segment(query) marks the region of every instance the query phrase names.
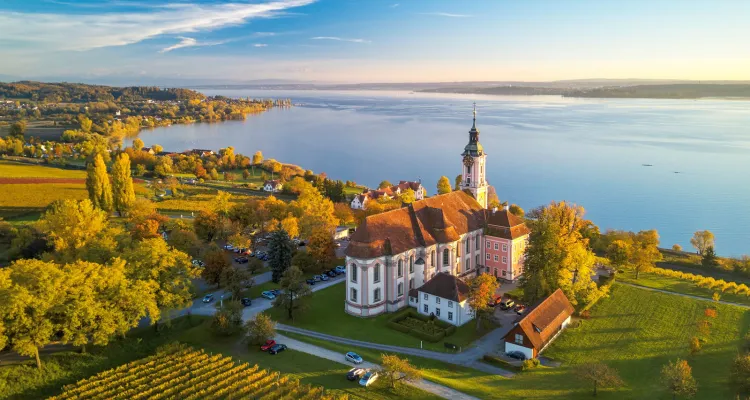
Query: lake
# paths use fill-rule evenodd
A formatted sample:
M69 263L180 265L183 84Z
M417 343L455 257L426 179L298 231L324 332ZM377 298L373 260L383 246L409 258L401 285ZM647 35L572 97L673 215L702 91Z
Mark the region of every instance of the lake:
M139 135L147 145L159 144L169 151L234 146L237 152L249 155L260 149L266 157L326 173L334 179L351 180L374 187L382 180L421 180L430 193L435 193L437 179L444 174L452 180L461 171L461 154L472 123L472 102L477 101L479 137L487 154L487 176L501 200L518 204L526 210L557 200L572 201L586 208L588 217L603 229L659 230L663 248L677 243L688 249L693 231L707 229L715 233L717 252L725 256L750 253L750 191L750 101L720 100L577 99L550 96L495 96L369 91L301 91L205 90L205 94L262 98L292 98L297 106L249 116L247 120L208 124L181 125L144 131Z

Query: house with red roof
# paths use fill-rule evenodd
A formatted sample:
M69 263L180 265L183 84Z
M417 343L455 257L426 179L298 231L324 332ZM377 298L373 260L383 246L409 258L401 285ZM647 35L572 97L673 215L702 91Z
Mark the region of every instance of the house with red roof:
M524 354L527 359L535 358L548 347L551 342L567 327L571 320L574 309L561 289L558 288L555 292L534 306L515 322L513 327L503 338L506 352L518 351Z

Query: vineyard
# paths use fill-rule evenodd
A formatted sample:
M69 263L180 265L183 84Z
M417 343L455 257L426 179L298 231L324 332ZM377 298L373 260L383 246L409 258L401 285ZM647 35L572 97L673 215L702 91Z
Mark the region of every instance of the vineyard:
M337 397L325 394L323 388L300 384L298 380L283 376L276 372L269 372L246 363L240 364L220 354L214 355L180 344L171 344L160 349L154 355L103 372L92 377L64 387L61 395L52 398L49 400L78 399L225 399L337 399Z

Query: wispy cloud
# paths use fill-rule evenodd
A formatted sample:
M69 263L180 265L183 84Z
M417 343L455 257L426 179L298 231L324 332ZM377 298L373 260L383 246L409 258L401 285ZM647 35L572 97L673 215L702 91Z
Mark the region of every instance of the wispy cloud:
M277 0L277 1L258 3L214 3L210 4L178 3L163 4L148 10L115 13L108 11L100 13L60 14L0 11L0 41L18 43L41 50L87 50L104 47L133 44L165 35L189 33L214 30L243 24L252 19L261 18L271 18L284 14L285 10L313 3L317 0ZM186 42L184 47L191 46Z
M370 43L370 41L368 40L357 38L345 38L337 37L323 36L320 36L316 37L312 37L311 40L324 40L341 41L345 42L362 43Z
M423 15L428 15L445 17L456 18L466 18L471 17L471 15L463 14L458 14L442 12L430 12L426 13L420 13Z
M391 5L390 4L389 8L395 8L399 6L401 4L397 3L396 3Z
M269 45L261 43L257 43L252 45L254 46L252 47L266 47Z
M203 42L198 42L196 39L188 37L177 37L182 40L174 45L165 48L160 51L160 53L164 53L168 52L182 48L191 47L197 47L212 46L224 44L229 42L230 40L217 41Z

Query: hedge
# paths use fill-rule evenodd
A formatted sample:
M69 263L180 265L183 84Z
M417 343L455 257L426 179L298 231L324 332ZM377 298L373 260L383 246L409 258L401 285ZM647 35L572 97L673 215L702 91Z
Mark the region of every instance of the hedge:
M443 321L420 314L411 308L408 308L398 313L387 322L387 326L398 331L409 334L418 338L431 342L439 342L456 331L456 327Z
M483 356L483 361L501 368L507 369L511 369L517 371L522 371L521 367L513 364L501 358L487 354Z

